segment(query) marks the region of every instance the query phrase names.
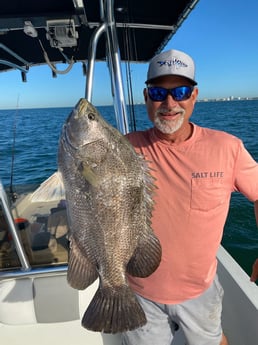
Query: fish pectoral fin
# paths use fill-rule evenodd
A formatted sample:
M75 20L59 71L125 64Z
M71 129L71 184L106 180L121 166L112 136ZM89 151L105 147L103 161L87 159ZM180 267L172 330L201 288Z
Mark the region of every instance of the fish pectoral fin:
M142 236L139 240L138 246L137 246L133 255L127 265L127 271L130 275L143 278L147 277L153 273L158 267L160 263L161 257L162 252L160 242L154 234L149 235L147 236Z
M81 162L80 169L82 175L91 185L95 187L98 186L99 182L99 178L98 177L91 167L86 163L85 162Z
M94 265L92 265L90 261L82 254L80 250L76 244L74 239L72 237L70 240L70 251L68 264L67 279L68 283L74 288L80 290L84 290L98 278L98 274Z

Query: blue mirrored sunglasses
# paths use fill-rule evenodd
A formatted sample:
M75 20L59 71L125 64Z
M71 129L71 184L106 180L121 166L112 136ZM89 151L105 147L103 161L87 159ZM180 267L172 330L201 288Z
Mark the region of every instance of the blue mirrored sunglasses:
M159 102L164 101L167 97L169 93L175 101L183 101L189 99L191 95L194 88L193 86L182 86L174 88L168 89L161 87L148 87L148 94L151 100L155 102Z

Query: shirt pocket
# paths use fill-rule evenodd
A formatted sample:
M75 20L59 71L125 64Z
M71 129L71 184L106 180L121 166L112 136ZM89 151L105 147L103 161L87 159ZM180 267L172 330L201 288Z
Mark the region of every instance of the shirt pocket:
M191 186L191 209L196 210L204 211L208 211L216 208L220 206L226 202L229 194L227 189L225 187L223 179L204 178L202 179L192 179Z

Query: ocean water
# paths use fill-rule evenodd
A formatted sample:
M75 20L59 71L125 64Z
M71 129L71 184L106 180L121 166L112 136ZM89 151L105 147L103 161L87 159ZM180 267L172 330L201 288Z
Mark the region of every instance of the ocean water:
M4 185L10 187L11 180L15 190L15 185L39 184L57 170L57 151L58 141L62 125L72 108L45 108L43 109L28 109L0 110L0 119L1 123L0 134L0 177ZM192 117L192 121L199 125L226 131L241 138L254 159L258 161L257 131L258 127L258 100L245 101L211 102L198 102ZM253 205L238 193L233 193L230 208L222 242L224 246L249 275L252 264L258 256L258 233L254 216ZM136 105L134 109L137 129L145 129L151 125L147 117L144 105ZM97 107L101 113L111 124L115 125L113 106L108 106Z

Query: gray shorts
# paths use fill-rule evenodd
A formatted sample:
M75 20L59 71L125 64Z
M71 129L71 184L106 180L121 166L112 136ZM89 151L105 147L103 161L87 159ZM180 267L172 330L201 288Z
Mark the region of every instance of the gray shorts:
M122 334L122 345L173 345L173 339L178 333L178 327L185 337L183 344L192 345L219 345L222 337L221 318L223 293L223 289L220 284L217 277L211 285L203 294L196 298L184 302L180 304L171 305L156 303L137 295L137 297L145 312L147 320L147 324L142 327L135 330L126 332Z

